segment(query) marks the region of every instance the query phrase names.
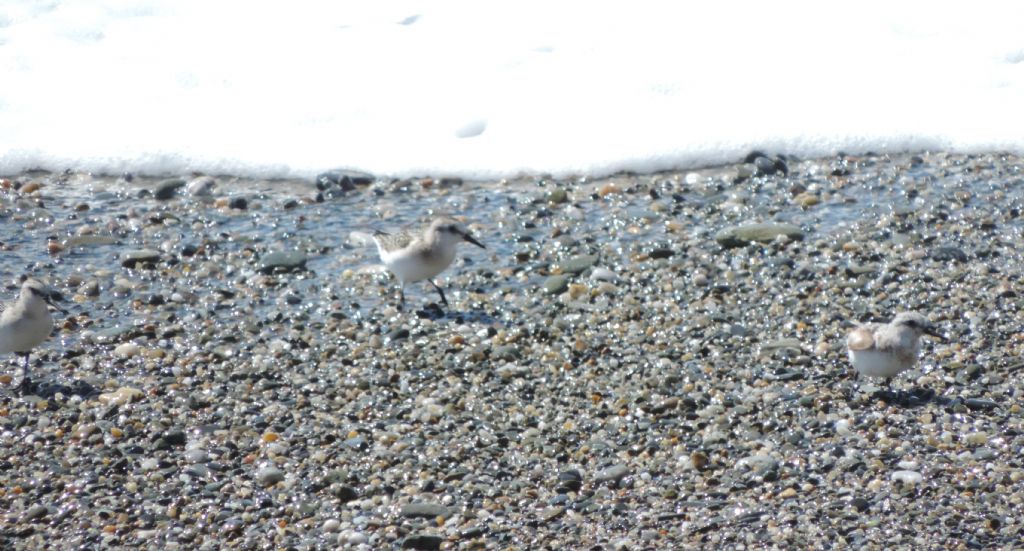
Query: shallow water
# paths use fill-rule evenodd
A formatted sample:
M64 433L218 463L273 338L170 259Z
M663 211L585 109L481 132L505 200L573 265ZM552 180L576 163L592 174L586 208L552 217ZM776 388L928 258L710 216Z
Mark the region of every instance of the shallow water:
M600 181L535 179L424 185L422 181L378 182L366 188L311 202L319 191L308 182L221 179L215 197L189 197L182 189L172 201L160 201L147 194L160 180L138 177L127 183L121 178L75 174L33 173L12 178L20 183L41 182L42 189L27 195L8 189L0 198L0 219L5 250L0 265L9 287L21 273L39 274L58 284L73 273L87 278L99 274L109 285L120 271L118 256L131 249L156 248L173 256L182 246L207 244L221 255L255 258L275 249L305 251L311 273L295 279L293 290L305 295L332 290L346 316L377 307L382 300L392 300L391 293L366 287L366 279L384 282L384 277L365 277L375 266L375 250L349 241L350 232L420 226L436 212L465 217L488 250L461 249L459 263L475 271L505 269L504 277L492 276L477 291L532 288L542 282L552 259L579 253L600 254L603 265L629 264L635 255L663 247L676 238L665 224L678 221L682 233L694 239L710 239L725 224L753 221L782 221L808 229L807 239L846 240L883 219L922 213L955 221L995 215L1024 206L1019 164L1012 159L993 157L953 157L942 171L907 156L787 161L794 178L779 175L738 178L745 166L714 168L683 174L621 176ZM81 233L115 237L117 242L73 247L53 255L46 254L47 238L61 242ZM791 200L802 191L818 195L820 202L806 208ZM569 191L566 203L548 204L544 197L556 188ZM251 205L247 210L231 209L217 203L244 196ZM409 294L419 300L431 300L429 286L412 285ZM245 280L241 272L220 274L224 285L236 286ZM1001 231L1019 236L1021 221L1013 216ZM611 181L620 191L601 196L601 188ZM605 237L574 242L571 236L595 234ZM148 282L152 274L137 270L138 280ZM340 278L346 270L354 270L360 277ZM873 238L901 239L884 231ZM920 237L943 242L942 234ZM551 238L553 230L571 238ZM856 176L833 175L852 170ZM799 178L799 188L789 188Z

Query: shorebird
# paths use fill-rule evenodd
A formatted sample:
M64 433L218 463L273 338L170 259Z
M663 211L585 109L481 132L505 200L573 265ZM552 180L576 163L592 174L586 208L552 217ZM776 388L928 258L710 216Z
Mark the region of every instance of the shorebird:
M39 281L31 278L24 281L17 299L10 303L0 305L0 353L12 352L24 358L23 377L21 385L22 390L32 387L29 377L29 358L31 350L49 337L53 327L53 321L47 305L66 313L66 311L53 303L50 291Z
M461 242L466 241L482 248L487 248L476 239L471 234L460 222L448 217L435 218L420 234L401 231L393 234L377 231L370 237L377 246L379 256L384 265L397 277L400 283L400 302L405 305L404 288L406 284L423 280L429 282L439 293L442 302L447 308L449 304L442 289L432 279L445 270L454 260L457 246Z
M889 387L893 377L910 368L916 363L921 347L920 338L924 335L929 335L945 341L944 337L937 331L926 317L917 312L898 313L890 323L873 323L863 324L849 333L846 341L850 360L857 373L865 376L885 378Z

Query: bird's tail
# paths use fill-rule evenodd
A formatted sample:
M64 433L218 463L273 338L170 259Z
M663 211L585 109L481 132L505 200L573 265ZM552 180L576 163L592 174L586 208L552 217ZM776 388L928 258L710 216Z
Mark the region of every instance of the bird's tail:
M375 245L376 242L372 234L364 232L358 231L354 231L349 234L349 239L353 244L362 245Z

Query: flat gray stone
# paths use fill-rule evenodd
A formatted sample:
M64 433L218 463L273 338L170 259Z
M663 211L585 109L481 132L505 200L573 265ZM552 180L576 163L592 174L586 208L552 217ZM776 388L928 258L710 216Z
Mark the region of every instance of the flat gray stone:
M259 271L264 274L269 274L282 271L286 272L304 269L307 258L304 252L292 250L293 251L273 251L263 256L260 260L259 267Z
M122 267L134 268L141 263L157 262L160 258L160 254L158 251L150 249L142 249L123 253L121 260Z
M565 291L568 287L571 276L563 274L559 275L555 275L549 276L543 285L545 292L552 294L559 294Z
M598 255L579 255L562 262L559 265L560 270L565 273L579 274L590 268L596 264L598 260Z
M402 549L414 549L430 551L440 549L441 545L445 540L439 535L429 534L417 533L411 534L404 539L401 546Z
M514 345L504 345L494 348L491 357L498 360L503 360L510 361L518 359L520 356L520 352L518 347Z
M625 465L617 464L605 468L597 472L594 477L597 482L617 481L624 477L629 473L629 469Z
M264 487L273 485L284 480L285 476L281 470L275 467L267 467L257 472L256 479L259 484Z
M401 515L407 517L417 517L434 519L439 517L446 518L452 515L451 510L446 506L436 503L419 502L407 504L402 507L400 511Z
M35 520L47 515L48 511L46 507L41 505L34 505L25 511L24 516L24 520Z
M744 246L752 242L768 243L774 240L780 235L784 235L793 240L803 240L804 232L796 225L781 223L755 223L727 228L715 235L715 240L721 245L728 248Z
M82 235L80 236L72 236L63 241L63 246L66 248L92 246L107 245L116 243L117 239L111 236L99 235Z

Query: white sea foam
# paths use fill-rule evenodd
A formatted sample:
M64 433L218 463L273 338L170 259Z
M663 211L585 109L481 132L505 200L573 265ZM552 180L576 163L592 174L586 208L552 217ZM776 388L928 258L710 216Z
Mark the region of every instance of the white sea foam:
M752 149L808 156L867 151L943 150L1024 152L1024 3L955 4L859 2L725 2L707 6L667 2L389 2L385 3L98 0L7 0L0 16L0 175L35 168L159 174L195 171L263 177L308 177L324 169L345 167L392 175L508 176L522 172L601 175L620 170L645 172L734 161Z

